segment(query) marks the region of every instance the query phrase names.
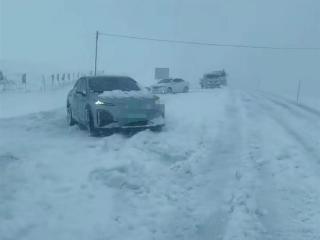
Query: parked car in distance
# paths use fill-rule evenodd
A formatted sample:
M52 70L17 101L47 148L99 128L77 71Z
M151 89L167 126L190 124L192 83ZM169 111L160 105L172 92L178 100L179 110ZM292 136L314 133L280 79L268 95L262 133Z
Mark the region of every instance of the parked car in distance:
M227 85L227 80L226 76L227 76L226 72L223 70L221 71L215 71L210 73L204 74L200 81L201 88L205 88L203 89L210 88L219 88Z
M159 97L152 94L146 90L141 88L135 80L129 77L123 76L97 76L93 77L82 77L76 82L73 88L69 93L67 99L67 117L69 126L77 123L87 128L91 135L95 135L102 131L107 131L112 132L116 130L131 129L142 129L161 130L165 123L164 118L164 105L159 103Z
M160 80L157 84L151 86L152 93L156 94L175 93L184 93L189 91L189 83L186 81L180 78L176 78L172 79L170 78L168 79L164 79Z

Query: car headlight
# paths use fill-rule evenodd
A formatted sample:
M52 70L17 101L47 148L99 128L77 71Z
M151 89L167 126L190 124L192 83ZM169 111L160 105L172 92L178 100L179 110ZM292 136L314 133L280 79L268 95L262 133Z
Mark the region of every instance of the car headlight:
M105 105L105 103L99 100L98 100L94 103L97 105Z
M112 106L116 106L112 103L109 103L101 101L102 100L97 100L95 103L95 105L99 105Z

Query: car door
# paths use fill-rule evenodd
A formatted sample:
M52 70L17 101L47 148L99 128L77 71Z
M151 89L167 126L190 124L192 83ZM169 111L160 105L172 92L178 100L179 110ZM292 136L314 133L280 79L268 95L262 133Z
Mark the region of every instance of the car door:
M78 92L80 89L80 85L81 79L79 79L75 84L70 95L70 104L73 117L78 121L79 120L78 115L78 105L79 97Z
M183 90L183 86L184 88L183 84L183 80L181 79L174 79L175 91L176 92L182 92Z
M173 92L179 92L180 90L180 86L179 88L180 83L179 85L179 79L173 79L172 83L173 87Z
M77 96L78 94L78 98L77 103L78 101L77 108L79 109L77 109L79 121L84 124L86 124L86 116L85 107L87 103L88 96L87 85L87 80L86 78L82 78L80 82L79 90Z
M188 90L189 88L189 83L186 81L182 79L181 80L181 91L184 92L185 92L186 87Z

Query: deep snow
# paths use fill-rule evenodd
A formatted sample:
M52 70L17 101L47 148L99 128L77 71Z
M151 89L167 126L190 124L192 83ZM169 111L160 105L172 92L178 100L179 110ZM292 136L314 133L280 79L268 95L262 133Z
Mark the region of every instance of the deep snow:
M6 118L25 115L31 113L36 113L42 111L47 111L63 107L66 103L66 96L69 90L68 87L61 88L47 91L31 91L33 92L16 91L0 92L0 118Z
M320 168L319 134L320 130L319 116L313 112L272 96L224 89L160 96L166 107L167 125L162 133L144 131L130 137L117 134L109 137L93 138L76 126L70 128L66 125L64 109L66 90L61 90L46 96L31 94L33 105L25 104L21 97L7 97L7 101L21 102L30 108L17 104L14 109L1 109L0 131L0 239L67 239L98 239L147 239L320 239L320 204L319 172ZM27 115L17 116L28 111Z

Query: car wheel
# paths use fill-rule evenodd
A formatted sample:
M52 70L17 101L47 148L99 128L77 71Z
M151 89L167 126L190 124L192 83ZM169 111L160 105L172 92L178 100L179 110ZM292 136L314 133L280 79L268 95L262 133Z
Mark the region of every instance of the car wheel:
M186 86L186 88L185 86L183 92L186 93L189 91L189 87Z
M154 132L161 132L163 128L163 125L158 125L160 126L155 126L150 128L151 131Z
M173 91L171 87L170 86L167 90L167 93L171 94L172 92L173 94Z
M75 121L73 117L72 110L71 111L71 107L69 104L67 107L67 121L69 126L71 126L75 125L76 122Z
M94 121L91 111L88 109L86 109L86 114L87 124L87 128L89 132L90 136L98 136L98 132L94 125Z

